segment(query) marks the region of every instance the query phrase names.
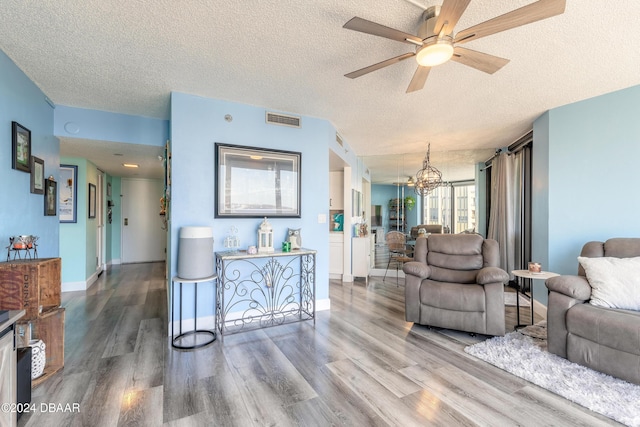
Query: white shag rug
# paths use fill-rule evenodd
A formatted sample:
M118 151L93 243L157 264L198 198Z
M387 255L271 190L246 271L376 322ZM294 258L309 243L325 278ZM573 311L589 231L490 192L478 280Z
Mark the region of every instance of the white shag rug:
M529 337L517 332L512 332L502 337L494 337L483 342L466 347L465 352L587 408L629 426L640 426L640 386L610 376L587 368L545 351L546 341Z

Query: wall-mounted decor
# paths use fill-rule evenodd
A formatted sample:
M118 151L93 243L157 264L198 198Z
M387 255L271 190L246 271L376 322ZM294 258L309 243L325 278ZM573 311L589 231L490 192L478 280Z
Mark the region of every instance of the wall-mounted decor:
M88 186L88 218L95 218L96 216L96 185L94 184L89 183Z
M300 192L301 186L301 153L216 143L216 170L217 184L215 188L215 217L239 218L276 217L299 218L301 214Z
M61 223L77 223L77 180L78 166L74 165L60 165L59 180L60 178L61 186L59 193L59 219Z
M44 210L44 216L57 216L57 211L56 207L57 205L56 201L57 197L57 183L52 178L45 180Z
M38 194L44 194L44 161L41 159L31 155L30 172L31 175L30 180L30 189L31 193Z
M111 184L109 181L107 184L107 197L111 197L112 195L112 189Z
M20 171L29 172L31 171L31 134L29 130L18 123L14 121L12 124L12 168Z

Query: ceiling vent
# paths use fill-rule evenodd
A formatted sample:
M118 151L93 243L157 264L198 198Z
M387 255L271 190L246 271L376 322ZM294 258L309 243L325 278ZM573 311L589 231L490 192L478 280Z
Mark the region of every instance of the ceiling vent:
M286 126L298 128L302 127L301 126L301 121L300 117L294 116L283 115L270 112L266 112L266 123L270 124Z
M336 139L337 143L341 146L343 146L343 140L341 136L336 132Z

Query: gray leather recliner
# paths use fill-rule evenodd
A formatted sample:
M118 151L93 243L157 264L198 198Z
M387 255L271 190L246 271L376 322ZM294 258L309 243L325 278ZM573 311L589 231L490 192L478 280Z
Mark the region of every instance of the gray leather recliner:
M425 325L489 335L505 335L504 285L509 279L508 273L499 268L499 250L497 241L473 234L450 235L446 234L433 234L426 238L417 238L413 262L406 263L403 268L405 275L405 316L407 321Z
M549 291L547 314L548 351L573 362L640 385L640 312L629 310L606 308L592 305L588 303L591 297L591 287L586 279L584 269L579 264L578 275L563 275L547 279L545 283ZM640 256L640 238L613 238L604 242L590 242L584 245L580 256L587 257L608 257L627 258Z

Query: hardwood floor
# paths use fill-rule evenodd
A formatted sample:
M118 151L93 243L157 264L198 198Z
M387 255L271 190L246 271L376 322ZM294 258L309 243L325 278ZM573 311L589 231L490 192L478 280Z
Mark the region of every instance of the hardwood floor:
M481 338L462 333L430 329L404 322L404 288L371 277L367 288L362 280L351 283L330 282L331 311L318 312L315 329L310 321L228 336L204 348L190 351L174 350L165 332L167 323L163 263L114 266L87 292L64 293L63 304L67 308L65 336L65 368L32 391L36 413L25 414L19 422L20 426L310 426L341 425L352 426L501 425L612 425L616 423L464 353L464 346ZM41 411L41 403L60 405L79 403L79 412ZM510 330L515 322L515 308L507 307L507 323Z

